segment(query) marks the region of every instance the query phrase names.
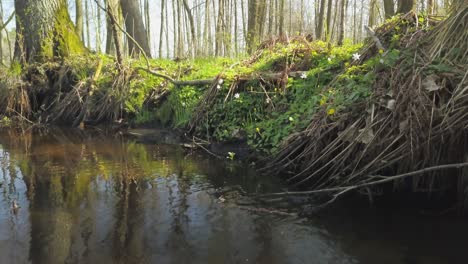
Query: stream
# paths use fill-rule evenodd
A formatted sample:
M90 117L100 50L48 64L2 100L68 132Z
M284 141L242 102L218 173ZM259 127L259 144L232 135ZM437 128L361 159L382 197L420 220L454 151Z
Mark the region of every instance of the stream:
M422 215L416 210L400 210L380 208L371 208L367 205L340 206L321 215L306 217L296 212L272 209L251 201L249 194L282 191L282 183L272 177L257 175L253 169L228 160L224 161L162 141L158 143L141 143L115 134L93 131L87 133L80 130L51 128L42 130L32 129L25 131L0 129L0 263L256 263L445 263L468 263L468 226L464 218Z

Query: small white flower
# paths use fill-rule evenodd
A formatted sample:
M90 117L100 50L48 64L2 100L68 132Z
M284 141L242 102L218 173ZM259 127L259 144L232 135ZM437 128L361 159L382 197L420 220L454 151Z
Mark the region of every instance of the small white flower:
M225 82L224 81L223 79L219 79L218 82L219 85L221 85Z
M385 62L383 61L385 60L381 59L378 61L382 64Z
M218 84L217 87L218 90L221 90L221 85Z
M294 118L293 117L289 117L289 121L292 122L294 121Z
M271 103L271 99L269 98L267 98L266 101L267 104L270 104Z
M332 58L330 57L328 57L328 62L331 62L332 60Z
M238 93L237 93L233 96L237 99L241 98L240 97L240 94Z
M352 59L355 61L361 60L360 59L361 55L357 53L355 53L352 55Z
M303 72L300 77L302 79L307 79L307 74L304 72Z

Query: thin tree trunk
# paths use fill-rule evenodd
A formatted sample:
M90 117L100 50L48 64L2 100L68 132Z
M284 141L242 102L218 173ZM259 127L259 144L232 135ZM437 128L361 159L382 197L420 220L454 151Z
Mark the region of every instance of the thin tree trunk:
M332 28L332 6L333 2L332 0L328 0L327 16L326 25L326 41L330 41Z
M204 52L204 56L205 55L211 56L212 47L211 28L211 24L210 17L211 19L210 12L210 0L206 0L205 5L205 9L204 26L203 45L207 47Z
M244 0L241 0L241 4L242 20L243 33L244 39L245 44L247 45L248 41L248 29L246 15Z
M320 40L321 39L323 39L324 20L325 16L325 10L326 0L321 0L320 4L320 8L318 22L318 26L316 31L317 35L316 38ZM332 0L328 0L330 1Z
M427 0L427 13L430 15L434 14L434 0Z
M183 37L184 39L183 33L183 29L182 14L181 9L180 0L177 0L176 6L177 8L177 29L178 33L177 34L178 38L177 41L177 45L178 53L180 57L183 57L184 56Z
M3 30L2 28L4 27L3 22L3 4L1 0L0 1L0 65L4 65L4 61L3 56L4 56L3 51Z
M198 53L197 40L196 32L195 28L195 24L194 20L193 15L189 6L187 0L183 0L183 4L190 24L191 40L191 45L192 51L195 57L196 57Z
M280 36L284 36L284 14L285 0L279 0L279 21L278 32Z
M116 54L117 60L118 65L121 66L123 63L123 56L122 39L118 29L118 25L117 24L119 23L118 19L119 15L118 8L118 4L115 3L117 2L112 2L108 0L107 1L106 9L107 11L106 17L107 17L109 22L108 22L112 33L113 41L109 41L109 44L113 42L115 46L114 49Z
M266 8L266 0L257 0L258 4L258 13L257 20L256 25L257 23L259 41L261 41L264 35L265 28L266 14L267 9Z
M75 0L75 4L76 26L76 32L78 36L82 37L83 35L83 5L82 0Z
M163 56L163 36L164 32L165 14L165 0L161 0L161 18L160 31L159 48L159 58L162 58Z
M106 12L106 48L105 50L106 54L115 54L116 52L114 39L114 32L112 22L113 24L112 19L109 14L109 11ZM120 6L119 5L118 0L105 0L106 5L106 9L111 10L114 17L116 23L121 24L120 14L119 10ZM119 39L122 39L123 35L123 33L119 30L117 30L117 36L115 36Z
M354 0L353 13L353 43L356 44L357 42L357 0Z
M373 27L376 23L377 15L377 0L370 0L369 15L368 25L369 27Z
M151 28L150 11L150 7L149 0L145 0L144 4L145 8L145 22L147 38L148 42L148 46L151 47Z
M218 56L222 56L222 54L223 46L222 48L223 43L224 31L223 33L224 7L224 0L219 0L218 3L218 12L216 26L216 30L215 39L216 37L215 46L215 55Z
M248 30L247 39L247 49L248 53L254 52L253 51L257 37L256 23L257 17L257 9L258 11L257 4L257 0L249 0L248 3L248 19L247 26Z
M239 53L238 36L238 18L237 1L235 0L233 1L234 7L234 38L235 52L235 56L237 57Z
M340 25L339 30L338 45L343 45L344 38L345 34L345 23L347 10L348 0L342 0L341 11Z
M169 6L166 0L165 11L165 16L166 20L165 27L165 31L166 49L166 58L168 58L170 57L170 53L169 32Z
M177 12L176 8L177 2L176 0L172 0L173 22L173 48L174 58L178 58L180 54L178 54L179 51L177 47L178 39L178 37L177 32L178 34L177 27Z
M359 33L358 37L358 41L361 41L363 35L363 31L364 15L364 4L362 1L361 3L360 16Z
M89 24L90 26L89 5L88 0L85 0L85 7L86 25L86 39L87 47L90 48L91 46L91 42L90 29Z
M273 0L269 0L269 4L268 13L269 13L268 20L268 35L271 36L273 35L273 20L275 16L274 13L274 2Z
M96 10L96 18L97 16L96 25L96 52L100 53L101 51L101 11L99 7L97 7ZM96 0L99 4L100 6L100 0Z

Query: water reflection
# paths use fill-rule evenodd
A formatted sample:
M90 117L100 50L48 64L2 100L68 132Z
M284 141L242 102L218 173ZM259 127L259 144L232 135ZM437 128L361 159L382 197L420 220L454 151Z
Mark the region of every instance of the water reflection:
M250 169L226 166L222 162L187 152L175 146L167 145L141 145L104 133L84 133L78 130L53 130L46 131L26 131L0 130L0 263L359 263L441 263L437 260L457 260L456 254L439 258L432 253L410 252L404 243L405 236L386 237L383 231L388 224L394 234L399 234L396 229L404 224L392 225L375 216L363 219L346 214L319 221L312 221L298 217L261 213L243 209L230 202L219 203L219 189L229 187L231 196L238 192L257 192L276 191L279 185L271 179L255 177ZM14 203L21 207L14 211ZM466 228L457 232L464 234ZM435 247L426 243L426 248ZM418 234L407 237L417 238Z
M132 143L120 138L98 133L86 134L79 131L65 131L59 130L27 132L18 137L17 131L0 131L0 152L2 187L0 221L0 255L10 263L234 263L246 262L269 263L302 262L288 241L288 234L294 224L272 216L260 216L225 203L220 203L215 195L217 189L226 186L234 186L247 192L273 191L276 184L253 177L247 168L226 168L218 161L188 154L178 147L166 145L144 145ZM331 246L318 244L323 252L329 251L342 260L349 258ZM20 207L15 214L12 209L12 203L17 203ZM300 238L296 232L289 239L298 242ZM303 236L308 237L313 230L306 228ZM320 235L315 240L320 243Z

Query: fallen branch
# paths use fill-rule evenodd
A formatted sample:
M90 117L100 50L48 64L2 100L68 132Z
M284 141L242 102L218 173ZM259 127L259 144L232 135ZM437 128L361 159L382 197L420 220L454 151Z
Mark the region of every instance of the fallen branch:
M369 27L366 24L365 28L366 30L372 38L374 42L375 42L378 49L381 50L386 50L382 44L380 40L376 35L374 31Z
M144 71L150 74L164 79L168 81L177 86L196 86L211 85L219 78L217 77L210 79L185 80L176 80L169 76L161 73L156 72L148 68L138 67L135 69ZM283 72L276 73L268 72L260 73L244 76L238 77L238 81L251 81L255 80L270 81L277 81L283 77ZM288 73L288 77L299 78L307 72L301 71L292 72Z
M450 169L459 169L464 167L468 167L468 162L465 163L449 164L430 167L415 171L397 175L385 177L384 179L374 181L356 185L339 187L322 189L307 191L289 192L273 193L261 195L256 197L262 198L260 197L283 196L290 196L288 195L296 196L309 195L313 194L328 193L338 192L333 199L334 201L339 196L352 190L358 189L360 188L378 185L398 180L409 177L434 171ZM368 176L371 177L383 177L381 176Z

